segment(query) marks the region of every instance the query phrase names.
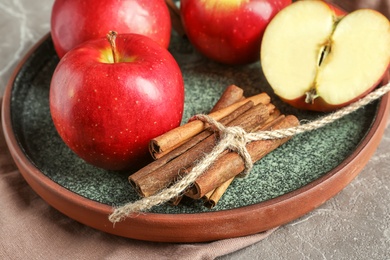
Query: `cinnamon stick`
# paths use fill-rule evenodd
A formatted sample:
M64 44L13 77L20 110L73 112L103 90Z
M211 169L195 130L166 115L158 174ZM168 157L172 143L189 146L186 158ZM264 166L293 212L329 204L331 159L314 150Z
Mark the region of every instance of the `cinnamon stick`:
M195 120L174 129L162 135L151 140L149 144L149 149L151 154L163 152L192 137L199 133L205 129L205 124L199 120ZM214 112L209 114L209 116L216 120L219 120L229 114L233 111L247 102L252 101L256 105L260 103L266 104L270 104L270 97L266 93L262 93L257 95L247 98L230 106L220 110Z
M209 129L205 129L204 131L191 138L189 141L185 141L165 152L157 153L151 155L155 160L159 160L154 163L153 162L145 172L155 170L165 164L169 161L183 153L192 147L212 134L212 131ZM243 95L244 91L239 87L235 85L229 85L224 91L219 99L216 103L213 108L210 112L214 112L229 106L245 98ZM227 116L221 119L220 123L225 125L227 124L252 107L253 107L253 102L249 101L242 106L237 109ZM180 195L169 201L169 205L177 206L181 201L184 195ZM212 201L217 200L217 194L215 194Z
M225 154L215 161L213 165L203 174L196 181L186 194L188 196L195 199L202 198L205 194L219 186L223 183L241 173L245 169L244 162L240 155L234 152L230 152ZM246 147L251 157L253 162L256 162L275 149L290 139L291 138L285 138L281 139L256 141L249 143ZM294 116L289 115L284 118L283 121L274 126L273 129L281 129L296 126L299 124L298 119Z
M215 189L208 193L203 196L204 204L206 207L211 208L215 207L218 202L227 189L233 181L235 177L233 177L231 178Z
M184 153L188 150L202 141L214 133L210 129L206 129L206 130L193 137L189 140L180 146L166 154L157 160L150 163L138 171L132 174L129 178L130 183L136 183L138 179L143 177L158 169L172 160ZM253 102L249 101L242 106L238 108L230 114L219 121L225 125L231 122L247 111L253 107Z
M170 200L169 203L170 205L175 206L179 205L183 197L183 195L179 195L175 197Z
M213 131L208 128L186 141L182 144L171 151L167 153L159 153L154 155L154 158L159 159L160 163L170 160L178 156L205 139L209 136L213 134ZM220 120L220 124L226 125L236 119L244 113L253 107L253 102L249 101L242 106L238 108L230 114ZM161 156L160 158L158 157Z
M216 188L212 190L205 194L202 198L204 201L204 205L209 208L211 208L215 207L218 202L223 195L234 179L236 177L233 177ZM275 110L275 111L265 123L265 124L261 126L257 129L254 131L262 130L266 130L270 128L274 125L278 123L285 118L285 116L280 114L280 110Z
M141 174L138 172L130 176L129 180L132 185L138 192L142 196L147 197L152 195L163 189L176 180L181 169L187 168L191 165L198 159L202 157L213 149L217 140L216 134L213 134L208 137L184 153L165 164L156 170L140 177ZM244 130L249 131L254 128L263 123L269 118L270 111L272 112L274 108L273 104L265 105L261 103L244 113L238 118L226 125L229 126L241 126Z
M214 112L227 107L244 99L243 94L244 90L235 85L229 85L224 91L219 99L216 103L213 108L210 112ZM189 142L186 140L172 147L168 147L165 151L161 152L156 152L151 154L154 159L156 160L161 158L174 150L177 157L178 153L182 153L187 150L198 142L205 138L213 133L206 130L193 137L192 139L196 138L196 140L191 140ZM222 118L220 122L225 125L234 119L241 114L246 111L246 106L249 110L249 102L246 102L247 106L244 105L234 111L230 114L223 118ZM181 146L180 150L177 149ZM254 103L250 102L252 104ZM174 156L174 154L171 155Z
M214 112L226 107L227 107L243 99L244 99L243 93L243 89L235 85L229 85L225 90L218 101L210 112Z
M207 129L193 137L189 140L184 141L176 147L169 148L167 152L156 153L151 156L158 160L156 160L146 166L137 172L132 175L129 179L130 183L136 183L138 179L147 175L156 170L167 163L173 159L177 157L209 136L214 133L210 129ZM242 94L243 90L236 86L234 87L227 87L216 104L215 104L213 110L217 106L221 108L221 109L237 102L243 98ZM235 110L230 114L221 119L221 123L225 125L229 123L248 110L254 106L253 102L249 101L241 106ZM237 93L232 95L232 92Z
M144 169L145 174L154 170L155 170L165 164L169 161L183 153L192 147L212 134L212 131L209 129L205 129L204 131L191 138L189 141L185 141L165 152L158 153L152 154L153 158L159 161L155 161ZM216 103L213 108L210 112L214 112L229 106L245 98L243 95L244 91L239 87L235 85L229 85L224 91L219 99ZM230 122L246 111L253 107L253 102L249 101L237 109L227 116L221 119L220 124L221 122L224 126ZM181 195L176 197L169 201L169 205L177 206L181 201L184 195ZM214 206L217 201L217 192L211 199L211 201L215 201ZM222 186L218 189L222 192Z
M281 122L285 117L285 115L282 115L279 110L276 109L273 114L270 115L270 117L264 124L253 130L253 132L267 130L271 129L274 126Z

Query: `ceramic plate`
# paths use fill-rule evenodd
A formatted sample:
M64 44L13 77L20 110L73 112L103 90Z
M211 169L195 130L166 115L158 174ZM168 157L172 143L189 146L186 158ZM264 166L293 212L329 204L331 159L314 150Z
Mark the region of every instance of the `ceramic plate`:
M58 61L50 36L46 35L29 53L16 70L7 87L3 103L3 126L8 145L18 167L30 186L48 203L71 218L91 227L110 233L126 237L144 240L170 242L200 242L242 236L257 233L289 222L314 209L339 192L360 172L375 150L381 139L385 126L389 103L388 95L350 115L320 129L297 136L258 162L249 176L233 182L222 199L214 209L207 209L200 201L186 201L178 206L162 205L154 208L149 212L132 216L114 226L107 218L114 207L140 199L126 179L132 172L112 172L99 169L87 164L70 151L58 135L51 121L48 98L51 77ZM263 76L259 63L240 67L228 67L211 62L196 53L186 41L177 37L173 37L170 50L178 62L182 70L186 87L186 94L184 122L191 116L198 113L205 113L211 108L225 88L232 83L244 88L246 97L264 91L272 97L272 102L286 114L295 114L303 123L320 117L324 114L296 110L284 104L273 95Z

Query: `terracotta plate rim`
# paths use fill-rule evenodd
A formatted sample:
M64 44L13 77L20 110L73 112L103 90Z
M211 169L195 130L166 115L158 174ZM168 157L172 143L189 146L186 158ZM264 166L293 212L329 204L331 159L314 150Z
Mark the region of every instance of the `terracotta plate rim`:
M203 242L249 235L264 231L285 224L306 214L334 196L359 174L369 160L379 144L386 126L389 110L390 95L386 94L380 101L376 116L369 130L354 152L335 168L314 181L296 190L266 201L251 205L238 208L211 212L183 214L140 213L114 225L108 220L108 216L112 213L113 207L88 199L65 188L53 181L33 165L23 152L17 141L12 128L10 108L13 84L16 77L25 62L43 42L49 38L49 32L26 54L15 70L8 83L4 94L2 108L2 124L6 141L12 156L18 168L32 189L50 205L71 218L86 225L105 232L124 237L142 240L161 242Z

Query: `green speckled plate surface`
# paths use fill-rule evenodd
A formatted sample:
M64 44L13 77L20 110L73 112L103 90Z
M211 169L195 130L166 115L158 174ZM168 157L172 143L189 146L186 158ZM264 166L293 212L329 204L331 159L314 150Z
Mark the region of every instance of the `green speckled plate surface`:
M265 225L253 228L253 232L236 233L234 232L213 237L202 235L198 238L181 238L176 235L162 237L147 235L138 235L134 228L122 232L108 224L89 223L88 216L79 216L72 212L72 203L96 207L99 215L105 214L113 206L117 206L140 199L126 179L131 172L122 173L105 171L87 164L70 151L57 134L51 120L48 103L49 86L52 74L58 61L49 36L42 40L21 64L7 90L9 99L4 105L9 106L12 134L6 133L7 139L15 138L16 144L27 160L18 168L24 168L26 163L31 165L21 171L32 187L38 178L44 178L49 188L41 187L35 189L42 197L61 211L81 222L107 232L139 239L159 241L204 241L253 233L287 222L305 213L292 214L272 224L267 220ZM165 215L169 217L179 214L182 219L188 216L191 223L197 219L206 225L209 218L214 216L218 218L225 214L229 215L246 211L256 205L266 205L291 199L290 194L299 195L329 179L327 175L334 175L341 171L353 175L357 174L343 169L359 153L355 151L365 149L374 134L372 127L381 123L382 118L378 119L378 111L388 106L382 102L375 102L346 117L316 131L299 135L257 163L248 178L235 180L214 209L206 209L202 203L190 201L177 206L163 205L153 208L151 212L129 220L135 222L150 215L162 217L167 221ZM315 119L323 114L298 111L282 103L273 95L264 78L258 63L242 67L229 67L217 64L207 60L195 52L185 40L173 38L170 49L181 67L185 81L186 91L184 122L192 115L206 112L211 108L225 88L232 83L244 88L246 96L266 91L272 98L272 102L286 114L294 114L303 122ZM306 211L314 208L324 201L309 200ZM44 189L53 189L58 197L54 202ZM71 204L63 208L58 200L71 200ZM330 198L348 183L344 183L339 189L326 196L323 200ZM92 220L94 209L89 208L88 212ZM20 154L13 155L18 164ZM369 158L369 155L363 164L354 168L362 168ZM294 207L295 204L286 203L286 207ZM82 199L74 201L72 196ZM15 144L8 140L10 146ZM155 227L149 223L151 230Z

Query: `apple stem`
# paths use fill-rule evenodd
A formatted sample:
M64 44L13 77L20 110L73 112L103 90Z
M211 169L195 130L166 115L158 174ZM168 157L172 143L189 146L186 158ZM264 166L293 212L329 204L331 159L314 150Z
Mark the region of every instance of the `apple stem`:
M118 60L117 50L116 45L116 38L118 34L116 31L109 31L109 32L106 37L110 44L112 52L113 57L113 61L115 64Z
M317 90L313 88L313 89L310 90L305 93L306 94L305 103L312 104L313 104L315 99L319 96L316 91Z

